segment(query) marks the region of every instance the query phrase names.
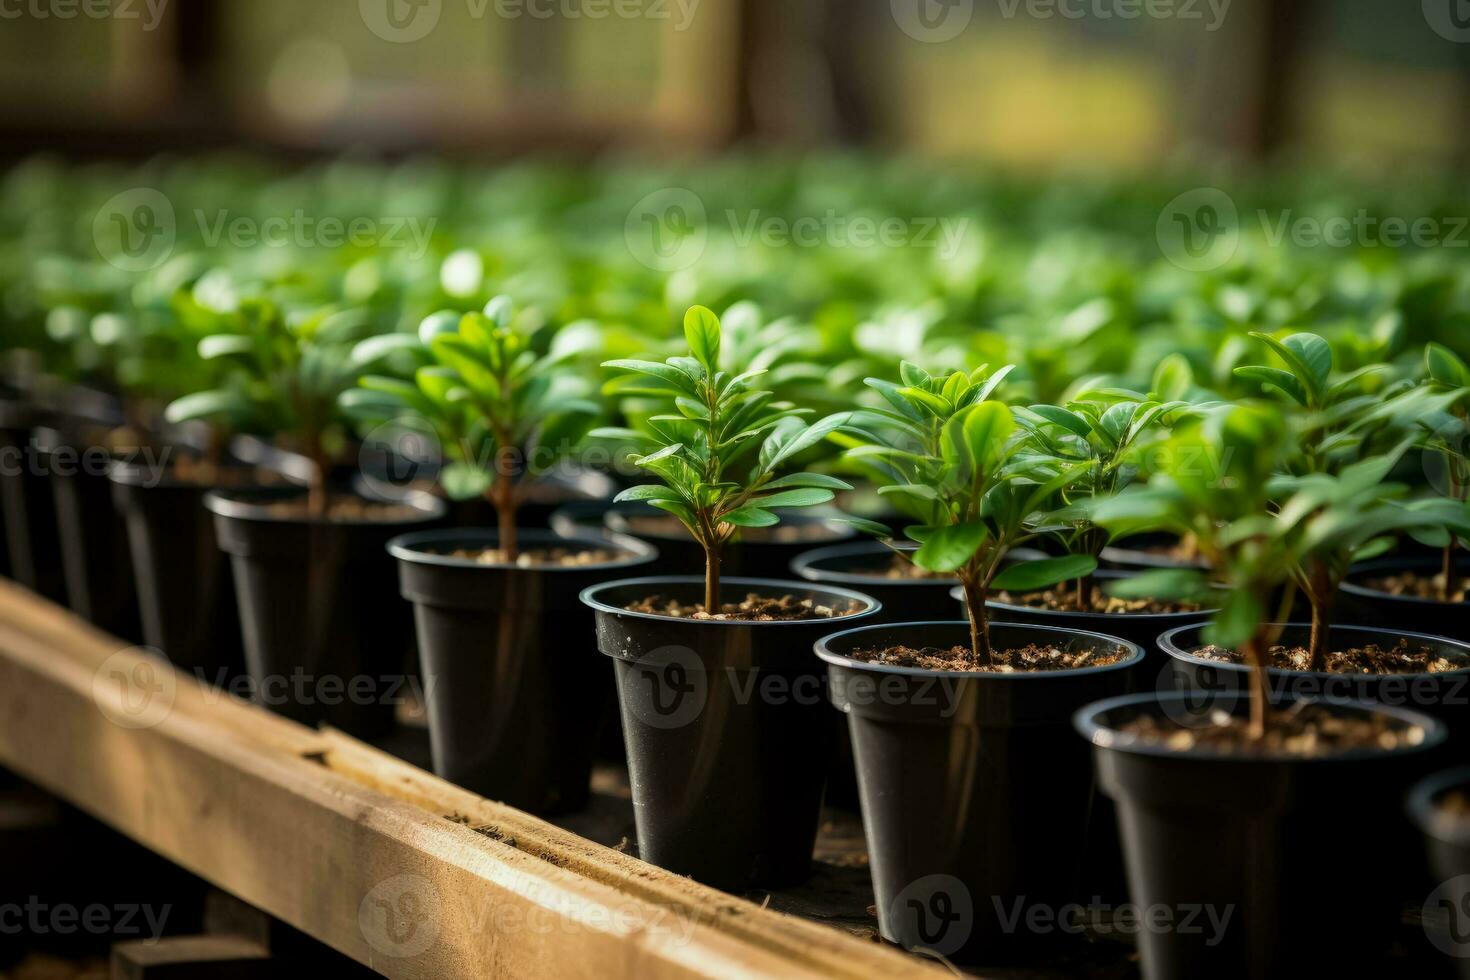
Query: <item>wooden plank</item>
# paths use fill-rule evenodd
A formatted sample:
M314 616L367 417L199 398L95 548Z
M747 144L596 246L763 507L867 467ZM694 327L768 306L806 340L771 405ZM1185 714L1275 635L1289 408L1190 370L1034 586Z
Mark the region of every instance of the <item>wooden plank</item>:
M269 980L285 973L283 965L272 961L269 952L262 946L240 936L175 936L157 941L138 941L119 944L113 947L111 959L111 980Z
M11 583L0 583L0 762L205 879L388 977L660 977L935 977L948 971L878 944L865 942L693 883L505 806L475 796L338 733L313 731L197 684Z

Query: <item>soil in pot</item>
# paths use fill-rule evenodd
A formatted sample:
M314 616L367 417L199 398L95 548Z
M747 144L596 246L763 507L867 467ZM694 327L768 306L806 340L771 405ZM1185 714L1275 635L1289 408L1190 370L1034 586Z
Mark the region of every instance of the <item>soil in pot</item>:
M1430 776L1415 787L1409 798L1409 813L1423 834L1427 845L1430 866L1423 909L1423 928L1425 940L1438 964L1447 968L1450 962L1458 962L1459 978L1470 980L1470 768L1458 768Z
M412 648L412 609L399 600L394 562L385 552L388 540L442 519L444 503L427 495L416 495L401 503L387 504L346 497L333 498L326 519L310 516L303 491L291 487L239 491L214 491L205 496L205 505L213 514L217 541L231 559L249 677L247 695L279 713L308 724L324 722L366 738L391 729L396 706L410 697L414 680L406 668Z
M656 864L730 891L795 883L808 876L836 716L825 703L823 670L810 651L821 636L875 614L878 603L854 591L796 583L727 577L721 582L730 603L770 614L772 599L788 618L741 619L739 607L719 617L646 613L642 607L696 611L703 598L704 579L692 576L611 582L585 591L582 599L595 611L598 649L613 660L633 794L640 856Z
M1413 862L1398 801L1404 788L1432 764L1446 737L1443 726L1427 716L1399 709L1343 702L1283 702L1274 721L1282 728L1259 745L1244 736L1249 700L1202 705L1187 694L1138 694L1091 705L1077 714L1076 728L1093 746L1100 785L1118 804L1132 900L1145 924L1137 935L1145 978L1243 978L1386 975L1382 963L1398 930L1403 869Z
M612 666L594 650L594 615L578 598L584 589L654 562L658 554L646 544L623 536L564 539L548 531L519 530L520 555L508 562L494 530L462 529L414 533L394 539L387 547L398 560L400 593L413 604L435 773L475 792L536 813L553 814L582 808L587 803L595 736L614 702Z
M217 545L212 517L202 504L210 489L247 486L279 481L271 474L240 465L221 465L180 453L165 471L135 462L115 461L109 468L114 503L125 524L139 600L144 642L162 651L173 664L209 683L223 686L244 673L244 661L237 606L228 557Z
M844 631L824 638L815 648L830 670L830 701L847 715L855 754L880 927L883 937L911 949L927 949L966 964L1011 962L1068 941L1054 916L1075 902L1085 907L1094 897L1083 876L1093 787L1090 759L1071 731L1071 713L1093 700L1125 692L1144 651L1117 638L1073 630L1019 624L991 623L992 644L997 651L1038 651L1061 669L976 671L969 655L967 622L890 624ZM1053 929L1036 929L1029 908L1051 909ZM966 669L929 669L910 662L955 665ZM915 658L903 650L940 652ZM1067 662L1093 665L1063 669Z
M1310 628L1306 623L1277 626L1277 639L1269 646L1271 696L1289 700L1328 698L1371 702L1419 711L1445 722L1453 745L1470 748L1470 644L1447 638L1403 631L1334 624L1328 636L1327 671L1307 671ZM1247 687L1248 671L1237 652L1205 644L1199 626L1184 626L1160 635L1159 646L1173 661L1172 685L1178 689L1233 703Z
M1442 562L1438 557L1394 558L1364 563L1354 568L1343 585L1338 606L1344 622L1394 629L1401 628L1470 642L1470 607L1466 601L1466 589L1470 587L1470 555L1456 562L1448 599L1444 599Z

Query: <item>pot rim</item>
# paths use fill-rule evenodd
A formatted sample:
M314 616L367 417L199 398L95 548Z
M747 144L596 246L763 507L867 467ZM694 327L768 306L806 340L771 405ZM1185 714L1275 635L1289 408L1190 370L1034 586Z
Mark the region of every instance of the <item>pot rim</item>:
M1127 694L1091 703L1074 712L1073 729L1093 747L1129 754L1227 764L1298 762L1305 764L1328 764L1424 753L1439 748L1448 738L1448 729L1444 722L1426 714L1399 707L1341 698L1305 698L1298 701L1330 707L1345 707L1391 715L1425 730L1425 738L1420 744L1389 749L1376 748L1356 749L1328 756L1304 757L1284 754L1252 755L1231 754L1194 748L1181 751L1154 744L1122 744L1110 735L1115 731L1097 720L1100 715L1119 708L1171 701L1187 701L1193 695L1183 691L1160 692L1155 691Z
M1447 790L1461 786L1470 786L1470 766L1459 766L1437 772L1416 783L1411 789L1406 802L1406 808L1413 822L1428 836L1461 846L1470 844L1470 820L1451 821L1438 818L1435 803L1437 797Z
M380 501L350 493L344 495L386 506L401 505L411 508L418 513L388 520L318 518L306 514L300 515L271 513L267 504L308 494L306 488L287 485L283 487L268 487L217 489L208 490L203 499L203 506L218 517L263 523L338 526L377 526L420 523L440 519L449 511L445 501L425 491L411 491L402 501ZM241 499L246 497L266 498L262 499Z
M1376 589L1352 580L1352 576L1364 576L1383 573L1393 569L1408 570L1432 568L1438 573L1440 563L1436 558L1402 557L1386 558L1354 565L1339 586L1342 592L1361 598L1415 605L1420 604L1440 608L1470 607L1470 595L1464 600L1455 602L1417 596L1398 595ZM1457 569L1470 573L1470 559L1461 554L1456 561Z
M426 552L420 549L431 542L499 542L499 530L485 528L452 528L410 532L396 536L386 543L385 550L394 558L405 563L452 568L481 569L488 572L515 570L545 573L570 573L634 567L657 559L658 551L654 546L626 535L608 534L604 536L569 537L544 528L517 528L517 535L520 540L542 543L564 543L584 546L587 550L606 549L611 545L627 555L610 561L576 565L541 565L523 566L506 562L481 562L470 559Z
M1035 625L1023 623L991 622L990 627L1004 627L1037 632L1065 634L1103 640L1128 650L1129 656L1113 664L1054 671L981 672L969 671L944 671L865 662L831 651L831 642L859 633L883 630L901 630L908 627L945 626L968 632L969 622L962 620L932 620L887 624L877 624L851 628L822 637L814 645L815 654L829 665L852 669L899 676L1011 681L1039 680L1045 678L1059 679L1080 676L1088 676L1135 667L1143 661L1145 654L1143 647L1121 638L1096 632L1065 627Z
M987 607L1009 612L1022 612L1028 615L1039 614L1065 621L1091 621L1095 617L1106 619L1117 617L1138 620L1152 619L1166 621L1160 625L1166 625L1170 621L1183 618L1211 617L1218 611L1218 607L1210 607L1192 611L1160 612L1131 612L1103 613L1068 610L1054 610L1013 603L1007 603L994 599L986 599ZM1135 574L1126 570L1099 569L1099 575L1109 572L1115 573L1106 577L1119 579L1131 577ZM949 594L957 601L964 602L963 588L956 586ZM1199 625L1193 622L1183 625Z
M957 578L949 577L924 579L920 578L890 579L844 571L831 571L814 567L817 563L831 559L887 553L895 549L878 541L855 541L823 546L802 552L791 561L791 571L804 580L820 584L830 582L845 586L860 587L866 583L883 587L926 588L948 587L957 582ZM898 550L917 551L918 545L905 542L898 545Z
M584 589L579 596L580 601L597 612L663 623L688 623L700 626L733 627L810 627L827 622L849 620L873 615L881 611L882 605L877 599L854 590L833 586L824 586L789 580L737 577L721 578L721 585L735 585L787 592L823 592L866 604L865 608L828 620L751 621L747 620L698 620L634 611L605 603L595 595L602 590L620 587L666 585L674 584L703 586L704 576L647 576L603 582Z
M1307 671L1273 667L1266 668L1271 675L1289 677L1409 678L1450 676L1470 673L1470 643L1446 637L1401 630L1341 623L1331 625L1332 630L1350 630L1446 645L1458 649L1466 655L1467 661L1464 667L1449 671L1382 674L1346 674L1323 671ZM1191 663L1245 673L1251 669L1248 665L1208 660L1183 649L1175 642L1175 637L1187 630L1201 628L1206 624L1193 623L1175 627L1158 636L1157 645L1166 655ZM1293 628L1310 632L1311 626L1307 623L1291 622L1264 624L1271 627Z

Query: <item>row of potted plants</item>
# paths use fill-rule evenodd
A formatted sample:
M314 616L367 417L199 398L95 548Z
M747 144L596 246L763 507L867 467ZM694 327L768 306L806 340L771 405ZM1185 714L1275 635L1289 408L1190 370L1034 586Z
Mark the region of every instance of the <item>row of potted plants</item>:
M1368 848L1362 827L1394 827L1401 795L1444 741L1464 738L1464 704L1449 690L1470 672L1470 648L1402 629L1385 638L1331 623L1335 590L1354 563L1409 531L1450 554L1468 527L1463 495L1409 498L1389 477L1410 446L1421 446L1464 473L1440 416L1463 418L1470 373L1447 349L1429 348L1423 379L1378 387L1384 369L1336 375L1330 348L1311 335L1259 336L1281 365L1240 368L1284 396L1280 403L1222 404L1161 368L1150 391L1087 389L1063 406L1007 404L1007 368L933 375L905 362L897 380L869 379L879 402L813 421L724 357L719 319L697 307L684 320L688 353L665 361L610 361L631 424L590 434L635 449L637 465L658 479L619 495L674 517L700 549L704 576L642 577L657 558L647 541L609 531L578 538L517 528L518 485L563 416L591 416L561 355L527 351L503 299L479 314L431 316L416 334L304 336L339 348L334 372L315 366L310 389L299 373L325 348L277 343L290 329L266 308L201 346L261 382L256 406L223 389L176 402L172 418L215 418L288 400L302 421L297 445L315 445L310 421L339 408L365 421L423 419L454 456L438 477L450 495L487 497L497 506L497 530L404 530L442 520L448 505L420 489L378 501L335 492L321 451L276 459L307 486L213 490L214 534L233 567L250 673L354 677L403 668L395 589L412 602L437 771L474 789L546 813L585 801L595 717L609 695L607 666L587 657L589 637L612 662L644 857L729 888L782 884L806 875L834 732L822 692L847 715L885 936L972 961L1011 955L1029 937L998 913L1014 896L1060 909L1103 880L1084 860L1100 821L1084 735L1093 742L1099 786L1117 802L1132 898L1146 907L1205 904L1243 916L1219 946L1179 933L1145 937L1144 959L1153 975L1260 972L1287 963L1359 958L1391 921L1403 884L1390 870L1408 865L1406 834L1372 835L1371 857L1331 872L1290 859L1296 847ZM813 553L796 564L810 584L721 576L724 552L738 533L777 526L785 509L825 505L852 487L844 478L798 465L832 443L846 446L842 464L874 480L905 522L906 546L875 521L841 518L886 544ZM1098 567L1104 544L1148 530L1188 539L1201 562L1120 577ZM1161 654L1206 708L1185 693L1125 695ZM289 702L286 711L372 733L387 724L379 707L340 714ZM1425 823L1448 840L1455 781L1433 787ZM1309 625L1272 627L1297 587L1308 597ZM964 897L973 914L952 936L937 927ZM1416 712L1393 707L1392 682L1409 678ZM963 602L964 622L937 611L953 589ZM1354 947L1313 942L1340 933L1351 918ZM416 365L395 375L365 373L392 360ZM1325 911L1317 892L1355 899ZM857 572L823 564L852 556Z

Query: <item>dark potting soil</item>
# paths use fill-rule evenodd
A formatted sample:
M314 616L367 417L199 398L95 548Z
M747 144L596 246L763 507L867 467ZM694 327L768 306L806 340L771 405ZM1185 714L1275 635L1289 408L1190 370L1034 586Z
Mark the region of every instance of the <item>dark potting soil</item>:
M1428 576L1409 571L1389 576L1369 579L1362 583L1366 588L1396 596L1448 602L1465 602L1470 594L1470 578L1457 578L1447 597L1443 591L1444 577L1441 573Z
M997 600L1008 604L1061 612L1086 612L1102 614L1166 614L1196 612L1201 608L1198 604L1147 599L1124 599L1105 595L1100 586L1093 589L1087 609L1083 609L1074 587L1065 586L1041 591L1016 594L1003 591L996 594Z
M722 602L719 614L712 615L706 612L704 603L686 604L661 595L652 595L624 606L627 611L677 618L700 620L767 622L772 621L800 621L839 617L849 615L858 610L851 608L836 608L818 604L807 598L799 598L789 594L779 597L762 596L750 593L737 602Z
M1198 550L1192 538L1183 538L1178 540L1165 543L1150 543L1146 544L1132 543L1125 540L1118 542L1116 546L1125 550L1132 550L1185 563L1191 563L1199 560Z
M916 648L903 645L856 650L848 655L853 659L868 663L942 671L955 671L985 673L1042 672L1108 666L1126 658L1127 653L1123 648L1068 650L1031 644L1026 647L992 651L992 662L988 665L979 664L973 659L971 649L966 646Z
M1467 664L1440 655L1428 648L1410 645L1407 640L1401 640L1392 648L1370 645L1328 652L1325 672L1341 674L1413 674L1446 672L1465 668ZM1272 645L1268 651L1268 665L1274 668L1298 671L1310 670L1310 651L1301 646ZM1244 662L1242 652L1214 646L1206 646L1193 651L1194 656L1218 662L1240 664Z
M330 521L367 521L388 523L422 517L424 512L417 508L403 504L380 503L351 496L333 496L328 503L326 519ZM272 515L284 518L306 518L315 516L310 511L306 500L302 498L276 502L266 505L265 510Z
M606 564L627 557L627 553L613 549L571 549L559 547L519 551L513 563L518 567L573 567ZM508 563L506 553L499 549L465 549L432 553L470 560L483 564L497 565Z
M742 528L739 532L740 541L753 543L797 543L809 541L815 542L833 540L839 536L832 528L821 522L795 524L783 524L762 528ZM639 515L628 518L628 529L635 534L674 536L687 535L687 530L677 518Z
M1249 736L1247 718L1216 710L1206 724L1188 727L1144 714L1119 727L1113 737L1115 746L1134 744L1154 745L1181 752L1203 749L1223 755L1322 757L1355 750L1370 749L1390 750L1420 745L1426 736L1423 729L1384 715L1337 714L1320 706L1299 702L1285 711L1272 714L1265 737L1255 740Z

